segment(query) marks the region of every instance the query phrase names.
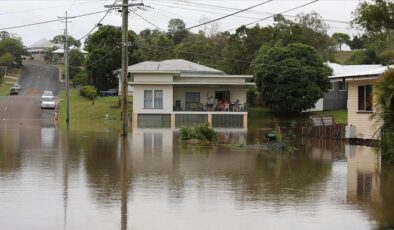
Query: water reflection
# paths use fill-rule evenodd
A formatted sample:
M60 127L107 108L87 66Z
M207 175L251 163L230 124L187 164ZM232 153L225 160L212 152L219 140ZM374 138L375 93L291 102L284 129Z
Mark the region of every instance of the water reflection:
M41 229L250 229L286 229L290 228L301 229L321 228L334 229L366 229L392 226L394 219L394 199L392 195L394 188L394 168L380 166L380 158L371 148L344 145L346 143L317 139L301 139L296 144L297 150L292 152L278 152L247 148L248 133L236 130L220 132L218 144L184 145L177 140L178 134L171 129L136 129L126 138L120 138L117 133L67 132L44 128L31 130L17 129L0 129L0 217L0 228L5 229L23 229L26 225Z

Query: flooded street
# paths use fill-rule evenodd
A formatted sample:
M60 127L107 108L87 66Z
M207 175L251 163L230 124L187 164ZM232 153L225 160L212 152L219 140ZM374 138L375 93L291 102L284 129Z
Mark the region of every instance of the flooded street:
M394 227L394 168L380 165L379 156L371 147L353 146L328 140L299 139L293 152L255 149L248 146L265 140L263 134L258 131L223 131L219 133L219 144L191 146L179 143L176 132L165 129L160 130L136 129L125 139L121 139L116 132L69 132L51 127L0 128L0 229L216 229L370 229Z

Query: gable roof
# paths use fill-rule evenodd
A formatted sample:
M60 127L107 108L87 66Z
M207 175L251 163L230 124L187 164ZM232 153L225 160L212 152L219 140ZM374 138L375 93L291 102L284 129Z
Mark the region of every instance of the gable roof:
M226 75L226 73L222 71L202 65L185 60L181 59L173 59L175 60L155 61L147 61L135 64L128 67L128 72L133 73L139 73L143 72L150 73L155 73L170 72L181 73L204 74Z
M48 40L49 39L43 38L41 39L29 46L29 48L50 48L55 46L56 47L60 47L64 45L61 44L53 43Z
M390 68L394 68L394 66L386 66L373 64L359 65L342 65L334 63L327 63L327 65L333 69L333 75L329 77L330 79L345 78L352 78L369 76L373 76L377 77L377 76L382 74Z

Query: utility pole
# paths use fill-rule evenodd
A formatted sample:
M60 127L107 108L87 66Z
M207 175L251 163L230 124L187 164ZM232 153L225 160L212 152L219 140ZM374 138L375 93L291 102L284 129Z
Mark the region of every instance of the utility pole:
M121 132L121 136L127 136L128 128L128 122L127 101L127 97L128 81L127 77L128 73L127 69L128 67L128 48L129 44L128 39L128 8L136 6L143 6L143 3L131 3L127 0L123 0L123 3L121 4L106 5L105 7L110 8L121 8L122 14L122 50L121 73Z
M68 45L68 23L70 22L69 19L75 17L68 17L67 12L66 10L65 15L65 17L57 17L63 19L65 19L64 20L65 26L64 37L65 35L64 51L65 71L65 81L66 87L65 85L66 91L66 123L68 126L69 122L69 71Z

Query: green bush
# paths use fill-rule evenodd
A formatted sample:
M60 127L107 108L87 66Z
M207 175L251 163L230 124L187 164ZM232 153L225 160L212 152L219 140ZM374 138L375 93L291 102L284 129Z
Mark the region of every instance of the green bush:
M80 91L81 96L91 99L92 101L96 98L97 94L97 89L95 87L91 85L87 85L87 86L82 87Z
M77 73L72 80L74 88L79 85L83 86L87 85L88 81L88 76L86 72L82 71L80 71L79 73L78 71L78 75Z
M251 107L254 107L256 104L256 97L257 93L255 89L248 89L247 92L247 105Z
M209 127L208 123L203 123L201 124L197 124L191 127L182 127L180 130L180 139L183 140L188 140L195 139L203 141L208 141L210 142L216 140L216 133L213 129Z

